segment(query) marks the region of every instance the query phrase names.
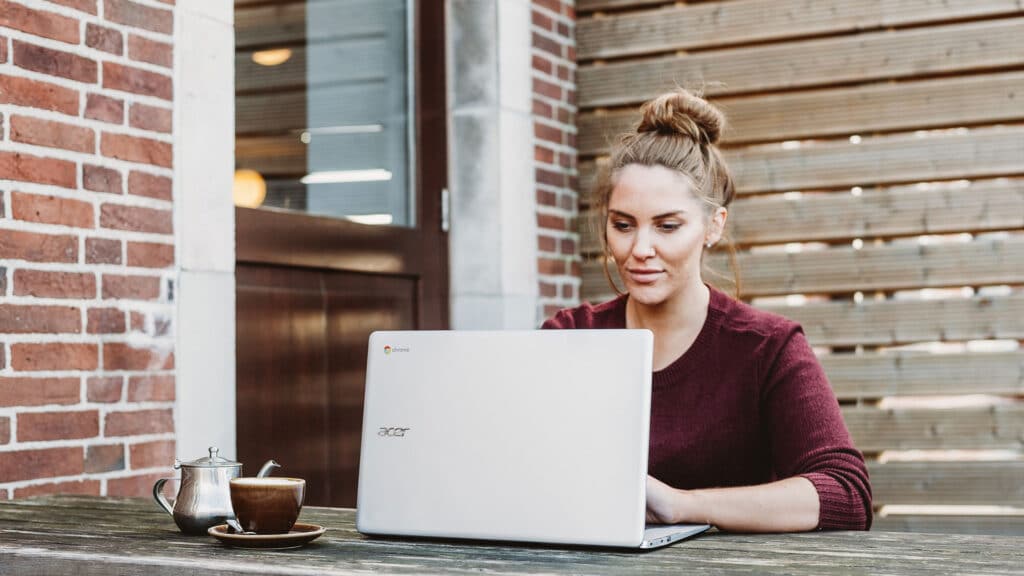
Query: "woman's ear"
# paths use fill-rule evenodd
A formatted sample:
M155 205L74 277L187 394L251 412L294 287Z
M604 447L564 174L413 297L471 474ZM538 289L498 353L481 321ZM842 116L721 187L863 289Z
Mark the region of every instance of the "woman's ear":
M724 207L718 207L709 219L708 228L706 233L705 244L711 246L716 244L721 240L725 227L728 216L728 210Z

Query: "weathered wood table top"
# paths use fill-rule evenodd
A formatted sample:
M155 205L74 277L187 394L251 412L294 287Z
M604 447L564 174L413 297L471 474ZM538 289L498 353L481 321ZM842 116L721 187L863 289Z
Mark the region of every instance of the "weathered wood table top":
M184 536L178 532L171 519L148 500L65 496L0 502L0 574L148 575L171 574L355 574L378 573L411 574L792 574L1024 574L1024 539L1016 537L867 532L842 532L778 535L746 535L711 533L655 551L639 552L418 540L374 539L356 533L354 510L304 507L300 520L328 527L325 534L307 546L296 550L266 551L227 548L209 536Z

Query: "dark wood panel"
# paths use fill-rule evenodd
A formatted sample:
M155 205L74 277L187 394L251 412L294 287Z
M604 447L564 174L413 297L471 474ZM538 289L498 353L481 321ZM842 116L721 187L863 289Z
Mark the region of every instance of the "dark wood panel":
M417 329L415 316L416 281L406 278L331 273L324 276L327 311L326 318L330 399L330 430L333 491L331 504L337 506L355 506L361 436L362 416L368 337L375 330Z
M331 472L329 464L327 346L323 337L326 327L320 274L314 271L243 265L236 268L236 327L237 363L236 406L238 459L247 465L246 474L255 474L253 467L272 457L282 465L281 474L305 478L307 482L307 498L310 503L329 502Z

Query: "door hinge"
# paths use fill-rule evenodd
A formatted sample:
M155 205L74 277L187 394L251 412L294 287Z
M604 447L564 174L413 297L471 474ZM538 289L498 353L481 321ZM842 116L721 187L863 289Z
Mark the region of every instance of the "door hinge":
M441 230L444 232L448 232L450 228L450 194L448 188L443 188L441 192Z

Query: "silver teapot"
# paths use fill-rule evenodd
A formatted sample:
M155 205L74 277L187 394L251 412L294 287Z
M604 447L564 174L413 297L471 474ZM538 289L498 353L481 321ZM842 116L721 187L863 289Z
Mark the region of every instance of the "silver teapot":
M220 457L218 447L209 447L209 456L188 462L175 461L174 468L181 470L180 486L173 507L161 493L164 483L175 478L160 478L153 486L153 496L162 509L172 516L179 529L185 534L205 534L208 528L222 523L235 517L231 502L229 484L231 479L240 477L242 464ZM262 477L279 465L273 460L269 460L263 466L257 476Z

